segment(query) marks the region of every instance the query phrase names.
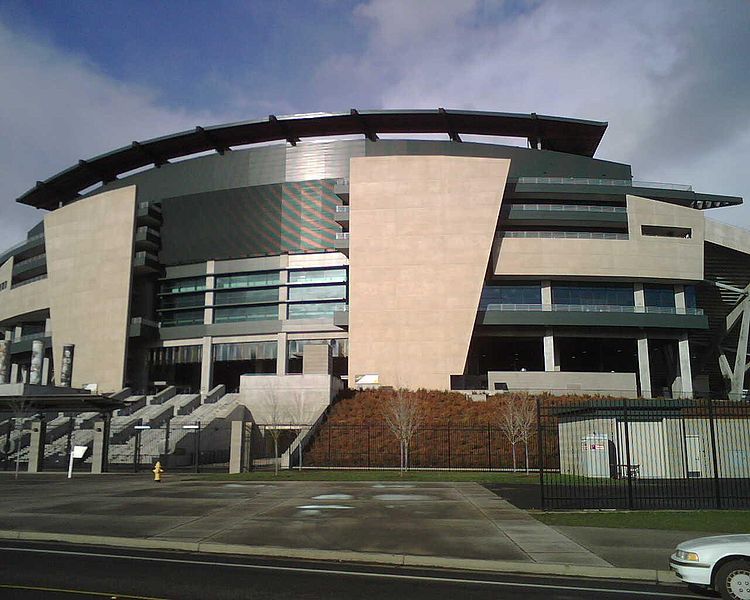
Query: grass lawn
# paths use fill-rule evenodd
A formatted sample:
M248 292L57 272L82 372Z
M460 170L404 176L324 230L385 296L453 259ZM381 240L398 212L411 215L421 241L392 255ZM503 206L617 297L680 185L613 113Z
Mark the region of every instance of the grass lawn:
M485 472L477 471L410 471L401 476L398 471L392 470L373 471L363 470L305 470L301 472L294 470L281 470L277 476L271 471L257 471L236 474L216 473L195 475L192 479L230 481L395 481L422 482L458 482L471 481L481 483L521 483L537 485L539 481L538 474Z
M647 529L692 531L724 533L750 533L750 510L701 510L699 511L643 511L548 513L532 513L535 518L549 525Z

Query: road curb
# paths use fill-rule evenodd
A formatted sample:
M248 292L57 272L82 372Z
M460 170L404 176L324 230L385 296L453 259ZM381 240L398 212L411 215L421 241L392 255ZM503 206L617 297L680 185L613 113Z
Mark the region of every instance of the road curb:
M384 553L240 545L209 542L188 542L176 540L134 538L24 531L0 530L0 539L24 541L55 542L139 549L172 550L214 554L226 554L278 558L300 559L373 564L392 566L417 567L518 574L560 576L636 581L663 584L679 583L679 579L670 571L658 570L543 563L530 563L514 561L500 561Z

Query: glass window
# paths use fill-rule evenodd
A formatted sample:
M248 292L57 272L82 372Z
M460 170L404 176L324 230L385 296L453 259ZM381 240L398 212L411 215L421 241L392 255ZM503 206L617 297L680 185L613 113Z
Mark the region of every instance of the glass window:
M675 298L674 287L670 285L644 285L645 306L650 307L658 307L675 308Z
M684 286L686 308L691 309L697 309L697 299L696 288L693 284Z
M272 272L260 272L240 274L216 276L216 289L274 286L279 284L279 274L277 270Z
M346 285L329 285L327 286L293 287L289 287L289 301L323 300L346 299Z
M493 285L485 286L480 303L480 308L485 308L492 304L526 304L541 305L541 284L531 284L527 285Z
M160 308L168 308L197 307L204 306L205 296L202 292L197 294L186 294L170 296L160 296L159 303Z
M553 283L552 290L552 296L553 304L560 305L603 305L626 306L634 306L634 292L632 284L617 285L613 284L603 285L585 285L575 284Z
M287 373L303 373L303 351L305 346L313 344L329 344L331 347L331 351L333 363L333 374L339 376L347 374L348 362L348 339L334 338L335 339L312 340L292 340L288 341L287 363Z
M347 272L346 268L337 268L333 269L295 270L289 271L289 283L323 283L330 282L334 283L347 281Z
M292 304L288 308L289 313L288 316L289 319L306 319L332 317L335 310L345 310L346 304L342 302L332 302L328 303Z
M216 308L214 311L214 323L244 321L271 320L278 320L278 308L276 304L272 305L246 306L238 307Z
M161 282L160 289L160 293L179 293L201 291L206 289L206 282L205 277L195 277L197 278L192 278L169 280Z
M250 303L260 303L277 302L279 298L278 288L267 288L265 289L234 291L219 291L215 292L215 305L239 304Z
M204 312L202 308L198 310L178 311L161 314L161 326L164 327L179 326L200 324L204 324Z

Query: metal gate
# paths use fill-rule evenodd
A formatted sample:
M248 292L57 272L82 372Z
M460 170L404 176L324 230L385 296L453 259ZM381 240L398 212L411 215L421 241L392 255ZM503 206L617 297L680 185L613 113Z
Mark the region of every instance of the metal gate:
M538 448L542 505L546 509L604 508L657 509L744 508L750 506L750 403L736 401L652 399L546 399L538 401Z

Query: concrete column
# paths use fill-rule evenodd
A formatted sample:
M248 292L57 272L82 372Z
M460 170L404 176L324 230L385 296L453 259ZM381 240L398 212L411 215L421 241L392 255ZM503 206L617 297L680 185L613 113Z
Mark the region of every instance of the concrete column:
M41 385L49 385L50 358L46 357L43 359L42 370L42 376Z
M559 350L556 346L552 329L548 329L545 334L543 339L544 341L544 355L545 371L549 372L554 371L560 371Z
M288 283L288 271L283 270L279 274L279 297L278 316L279 320L286 320L288 315L287 305L288 297L288 288L286 287Z
M651 398L652 396L650 374L650 366L648 340L646 334L640 334L637 340L638 361L640 384L641 382L641 396L644 398Z
M65 387L71 387L73 366L74 358L74 352L75 346L72 344L63 345L62 358L60 370L60 386Z
M332 372L332 352L329 344L308 344L303 347L303 374L325 374L330 375Z
M51 333L52 329L52 327L51 318L46 318L45 321L45 326L44 330L45 336L46 336Z
M277 351L277 375L286 375L287 373L288 340L288 333L282 332L277 335L277 342L278 346Z
M200 393L203 395L207 395L211 388L211 384L213 373L212 339L211 337L210 337L204 337L202 343L201 381Z
M11 364L10 374L10 378L8 382L9 383L17 383L18 381L18 376L19 366L16 362Z
M247 451L246 434L245 436L246 424L244 421L231 421L229 473L240 473L248 469Z
M645 295L644 288L642 283L634 283L634 298L635 312L643 313L646 312L645 301Z
M13 339L17 341L18 340L22 337L22 325L21 327L20 325L15 327L14 332L14 337Z
M108 444L109 438L109 423L108 419L102 419L94 422L94 435L91 473L96 474L100 474L106 472L107 468Z
M7 339L0 340L0 384L6 384L10 383L11 358L10 349L11 341Z
M32 385L41 385L42 381L42 369L44 358L44 344L43 340L34 340L32 343L32 351L30 371L29 382Z
M213 275L215 266L215 261L211 260L207 262L207 269L206 286L205 299L204 299L206 307L204 310L204 324L213 324L214 320L214 311L213 307L215 298L215 293L213 290L215 287L215 276Z
M686 300L685 295L684 286L680 284L676 284L674 287L675 291L675 306L677 314L686 314Z
M687 334L682 334L678 343L681 389L681 398L692 398L693 394L692 375L690 357L689 339Z
M551 311L553 303L552 294L551 281L541 281L541 295L543 310L547 311Z
M42 420L35 419L31 421L31 432L28 457L28 472L35 473L42 471L42 461L43 461L46 432L46 423Z

